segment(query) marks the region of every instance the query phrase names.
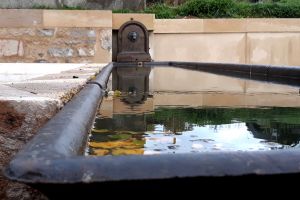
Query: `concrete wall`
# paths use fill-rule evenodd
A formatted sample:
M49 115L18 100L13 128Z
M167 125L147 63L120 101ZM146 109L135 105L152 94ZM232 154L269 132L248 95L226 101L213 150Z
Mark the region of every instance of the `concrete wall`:
M111 61L112 43L112 15L111 11L80 11L58 10L11 10L0 10L0 62L49 62L53 63L57 62L64 63L105 63Z
M0 3L0 8L19 8L17 9L24 8L42 7L55 8L59 8L64 6L73 7L77 7L89 9L124 9L139 10L144 9L146 5L146 1L144 0L1 0Z
M287 65L293 65L300 66L300 19L190 19L160 20L156 19L154 30L155 35L154 50L154 59L160 61L165 60L188 61L213 62L246 63L251 64L264 64Z
M156 18L154 28L153 59L157 61L167 61L165 60L180 61L217 62L259 64L266 64L281 65L300 66L300 19L188 19L160 20ZM246 94L249 90L249 83L246 84L244 80L235 79L231 79L227 77L204 75L193 71L156 68L153 73L152 90L159 91L178 91L182 92L193 91L213 90L225 91L233 93L237 92ZM287 88L276 86L273 92L288 92ZM226 102L232 101L227 98ZM225 83L225 88L221 86ZM243 96L237 99L245 98ZM265 86L262 91L266 90ZM221 100L226 98L220 97ZM251 85L255 84L251 82Z

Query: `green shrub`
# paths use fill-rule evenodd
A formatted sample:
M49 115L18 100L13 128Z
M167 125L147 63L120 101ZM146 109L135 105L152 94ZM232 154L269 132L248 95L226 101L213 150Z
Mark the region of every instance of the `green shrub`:
M231 0L190 0L183 4L179 9L179 14L183 16L183 15L187 16L188 15L196 16L202 18L214 18L227 17L231 17L231 9L234 5L234 2Z
M178 8L168 6L165 4L153 4L153 5L146 8L144 12L147 13L154 13L156 16L156 18L167 18L171 19L176 17L178 12Z
M147 13L155 13L157 18L173 18L182 16L193 16L201 18L263 18L270 18L274 17L281 18L300 18L300 0L280 0L271 2L257 3L238 2L235 0L188 0L187 2L176 8L168 6L164 4L155 4L149 7L144 11Z

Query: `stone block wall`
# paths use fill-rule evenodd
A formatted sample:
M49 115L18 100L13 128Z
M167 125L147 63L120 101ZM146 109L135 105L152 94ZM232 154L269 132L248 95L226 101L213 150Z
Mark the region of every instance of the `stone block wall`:
M169 60L176 61L201 62L235 63L246 64L258 64L292 66L300 66L300 19L156 19L154 26L154 54L152 58L157 61L165 61ZM284 86L264 86L241 79L234 79L227 77L212 75L204 75L198 72L185 70L159 68L155 68L153 72L153 90L158 91L173 91L176 87L176 91L185 92L213 91L217 90L234 94L240 93L240 96L228 95L228 97L220 95L220 100L217 105L230 106L229 103L236 106L242 105L261 106L268 104L271 105L274 101L268 102L271 98L271 93L282 93L283 95L276 100L278 102L273 106L278 106L299 105L294 97L287 99L285 94L291 93L296 94L300 92L295 87L291 88ZM268 94L259 99L251 98L251 101L245 103L245 95L250 95L254 93L266 93L266 90ZM202 102L201 106L212 106L213 98L199 96L198 101ZM224 100L224 104L219 103Z
M111 61L112 43L112 16L111 11L72 11L38 10L22 10L20 13L15 10L1 10L0 21L0 62L39 62L62 63L105 63Z
M79 7L85 9L96 9L105 10L118 9L122 9L141 10L145 8L146 4L146 0L1 0L0 3L0 8L33 8L37 7L52 8L60 8L65 6L70 7Z
M277 19L272 19L156 19L154 27L154 38L155 38L153 59L159 61L164 61L168 60L179 61L212 62L255 64L283 65L296 66L300 66L300 19Z

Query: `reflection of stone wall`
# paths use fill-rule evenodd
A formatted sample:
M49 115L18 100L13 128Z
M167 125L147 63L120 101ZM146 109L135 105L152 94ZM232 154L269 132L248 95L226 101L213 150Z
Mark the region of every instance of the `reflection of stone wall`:
M252 81L244 79L240 79L227 76L223 76L210 73L206 73L199 71L188 70L171 68L155 68L153 71L154 74L153 79L153 85L152 90L157 91L166 91L189 92L214 92L221 93L225 92L235 94L281 94L286 95L293 94L299 97L299 88L285 85L274 84L270 84L262 82L256 81ZM225 98L217 99L227 101ZM270 100L268 98L264 100Z
M13 10L2 10L2 16L0 16L0 62L45 62L78 63L109 62L111 59L111 55L112 15L110 11L62 11L22 10L20 13Z

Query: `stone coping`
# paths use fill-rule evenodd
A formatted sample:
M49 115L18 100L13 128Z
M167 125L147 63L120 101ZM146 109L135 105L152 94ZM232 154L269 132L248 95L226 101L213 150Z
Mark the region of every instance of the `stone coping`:
M112 12L103 10L46 10L24 9L1 9L0 22L0 27L6 27L4 28L15 27L69 27L88 27L111 28L112 26Z
M223 33L268 32L300 32L300 18L266 18L232 19L155 19L155 14L145 14L127 13L123 14L119 13L114 14L109 10L55 10L21 9L1 9L0 22L0 27L71 27L88 27L111 28L115 30L119 29L126 21L133 20L143 23L150 31L154 30L154 33Z

